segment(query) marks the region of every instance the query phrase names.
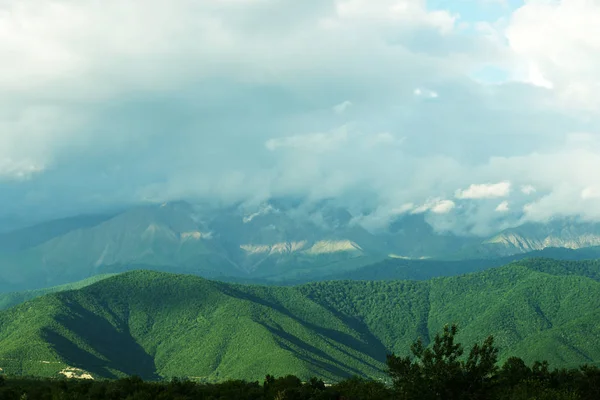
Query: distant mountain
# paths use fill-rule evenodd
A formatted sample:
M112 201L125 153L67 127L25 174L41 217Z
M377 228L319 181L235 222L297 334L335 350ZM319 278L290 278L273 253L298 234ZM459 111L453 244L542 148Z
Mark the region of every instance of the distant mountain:
M4 310L10 308L27 301L47 294L79 289L86 287L102 280L117 275L115 274L105 274L103 275L98 275L79 281L67 284L46 288L34 290L30 290L18 292L0 293L0 310Z
M387 250L380 240L359 226L350 224L350 215L343 210L325 207L316 213L296 215L296 210L281 211L269 203L252 210L236 207L213 209L193 206L182 201L163 204L135 207L113 216L83 217L50 222L0 236L0 290L7 291L53 286L103 273L129 269L129 265L144 265L167 271L190 273L213 278L225 277L258 278L280 280L308 273L312 276L325 275L334 271L362 266L386 257Z
M49 221L32 226L0 234L0 252L14 252L24 250L41 244L58 236L64 235L74 230L92 227L105 221L113 217L113 215L106 215L85 215Z
M494 257L526 253L551 248L579 249L600 246L600 223L582 222L571 218L553 220L547 223L527 223L519 227L508 229L485 240L475 246L468 247L455 255L459 258Z
M378 235L388 246L393 256L397 257L418 259L429 258L437 258L458 252L465 248L479 244L483 238L458 236L450 233L442 233L436 232L432 226L426 221L423 214L404 214L395 218L390 225L388 231Z
M279 199L254 206L239 205L220 207L179 202L133 207L111 215L83 216L52 221L0 235L0 293L54 286L87 278L98 274L122 272L143 266L160 271L194 274L213 279L256 280L275 283L318 280L347 273L388 259L491 260L552 247L577 249L600 244L600 225L567 220L555 221L548 224L529 224L499 233L490 238L464 237L436 232L426 221L423 214L402 214L394 220L387 231L372 233L357 224L351 213L326 201L310 206ZM494 262L484 261L485 265L500 265L502 260ZM472 266L466 272L479 269Z
M492 258L457 260L440 260L436 259L414 260L398 258L391 258L363 267L326 276L322 280L425 280L437 277L444 277L461 275L501 266L514 262L528 262L532 260L546 259L562 265L566 261L591 260L600 259L600 247L590 247L575 250L563 248L546 248L542 250L502 257Z
M197 223L191 219L190 210L186 205L174 204L168 207L138 207L108 218L101 218L89 224L79 221L65 220L26 229L31 236L45 236L43 240L13 240L21 244L10 249L5 248L0 255L0 263L2 271L0 286L6 290L24 288L36 288L56 285L104 273L103 267L110 264L135 262L153 265L175 265L198 267L207 273L227 265L218 257L218 253L211 248L212 242L203 240L203 233ZM53 235L48 235L47 225L52 225ZM24 230L15 233L16 238L21 237ZM10 242L9 238L5 238L4 242Z
M356 374L374 377L382 376L386 353L406 354L412 341L420 336L427 342L447 323L456 322L461 326L460 341L471 344L493 333L501 350L500 359L516 354L529 362L545 358L555 367L600 362L600 262L530 260L469 275L421 281L364 282L360 281L321 282L295 287L272 287L226 284L189 276L143 271L130 272L106 279L82 289L47 295L0 313L0 366L7 373L53 376L69 374L108 377L136 374L146 378L178 376L202 380L261 379L268 373L276 375L295 374L304 378L314 375L333 380Z

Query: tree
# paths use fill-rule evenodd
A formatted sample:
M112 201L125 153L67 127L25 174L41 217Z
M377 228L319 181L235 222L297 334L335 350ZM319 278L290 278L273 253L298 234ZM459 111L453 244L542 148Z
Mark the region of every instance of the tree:
M500 377L504 385L509 386L515 386L520 382L529 378L532 374L532 370L527 366L523 360L517 357L509 357L503 365L500 371Z
M334 387L335 391L340 394L340 399L357 400L377 399L378 400L390 400L393 398L393 394L390 389L385 383L368 379L361 378L356 376L338 383Z
M477 398L490 388L492 379L496 370L498 349L493 345L493 336L488 337L482 345L476 344L472 347L466 361L461 358L464 352L462 345L454 341L458 330L457 325L445 326L441 334L436 334L432 347L426 348L420 338L411 347L412 357L399 357L393 354L387 357L388 371L393 381L395 390L402 399L447 400Z
M467 386L462 398L479 398L492 387L494 377L497 371L498 352L498 348L494 346L493 336L488 336L484 341L482 345L474 344L470 351L466 363L460 363L463 370L464 376Z

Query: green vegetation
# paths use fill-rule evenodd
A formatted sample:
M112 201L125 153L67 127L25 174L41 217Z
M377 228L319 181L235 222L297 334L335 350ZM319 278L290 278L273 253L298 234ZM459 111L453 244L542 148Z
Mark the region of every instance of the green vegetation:
M411 345L412 355L403 357L389 354L386 359L388 382L352 377L328 386L323 380L313 377L304 382L296 376L290 375L278 378L267 374L262 383L258 381L230 380L219 383L201 383L175 377L169 381L147 382L136 376L112 380L27 379L11 377L6 379L0 375L0 398L4 400L41 399L115 400L176 400L208 399L235 400L390 400L394 399L409 400L597 400L600 396L600 369L586 365L572 369L549 369L547 362L536 361L530 368L521 358L511 357L499 368L498 363L498 349L494 344L494 336L489 336L481 344L475 343L466 355L462 345L456 341L458 326L446 326L435 337L432 344L427 348L420 338Z
M558 276L563 275L582 276L590 278L600 282L600 259L586 260L581 261L545 259L539 258L541 259L533 259L520 262L521 265L525 265L532 270Z
M526 263L530 265L543 258L547 259L545 266L552 268L550 264L559 264L560 274L569 272L561 270L562 266L568 265L569 261L583 261L583 263L575 262L571 264L579 268L590 263L592 269L597 268L596 261L600 255L597 247L574 250L561 248L548 248L539 251L498 258L465 259L461 260L448 260L434 259L416 260L391 258L345 272L330 274L321 280L425 280L437 277L453 276L476 272L509 264L515 262L522 264Z
M513 261L513 258L486 259L463 260L459 261L435 260L415 260L392 258L363 267L341 273L331 274L323 280L427 280L435 277L452 276L475 272L505 265Z
M260 380L267 374L278 376L293 374L304 380L314 376L331 382L355 375L372 378L385 378L385 360L388 353L407 355L412 342L420 336L426 346L447 323L458 323L461 329L457 339L473 343L489 333L495 336L501 363L516 353L528 363L545 358L553 367L568 367L600 361L600 300L599 263L541 260L523 261L499 268L462 276L439 278L428 281L345 281L321 282L293 287L253 286L215 282L192 276L143 271L130 272L108 278L84 288L46 295L0 313L0 366L6 373L19 375L56 376L69 372L111 378L134 374L150 380L177 376L205 382L232 379Z
M388 372L392 378L395 397L402 399L439 400L496 399L529 399L533 400L594 399L600 395L600 369L587 365L574 369L549 370L547 362L536 361L531 368L521 359L516 357L509 357L500 369L498 366L498 349L494 344L494 336L488 336L482 344L474 343L467 356L462 345L456 341L458 329L457 325L443 327L443 332L436 335L431 345L427 348L420 339L411 345L411 356L399 357L393 354L387 357Z

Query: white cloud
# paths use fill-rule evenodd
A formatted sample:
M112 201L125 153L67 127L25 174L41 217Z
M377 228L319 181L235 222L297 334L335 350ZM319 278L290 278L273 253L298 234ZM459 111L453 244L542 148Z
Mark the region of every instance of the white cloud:
M344 114L353 104L349 101L347 100L333 107L335 113L338 114Z
M442 200L433 206L431 209L432 212L438 214L445 214L449 212L455 207L455 203L453 201L449 200Z
M346 127L338 128L340 129L325 133L317 133L297 135L280 138L273 138L266 141L265 145L268 150L273 151L280 149L291 149L315 152L322 152L338 148L342 143L348 140L349 133Z
M430 211L436 214L445 214L451 211L456 206L454 202L450 200L444 199L431 199L421 205L415 208L412 211L413 214L423 213L427 211Z
M532 194L536 192L536 188L534 186L530 185L522 185L521 188L521 192L526 195L528 195Z
M358 148L362 150L376 149L383 146L387 147L401 145L405 138L397 138L389 132L385 132L370 134L357 130L350 125L343 125L328 132L293 135L285 137L268 139L265 143L265 147L271 151L284 150L302 152L304 157L308 153L320 153L329 151L354 149Z
M392 214L396 215L400 215L408 212L414 209L415 207L414 203L404 203L406 204L402 204L400 207L394 208L391 210Z
M472 184L466 189L462 190L458 190L455 195L457 199L485 199L490 198L505 197L509 195L511 186L510 182L506 181L493 184Z
M343 0L332 2L306 2L296 5L270 0L196 3L188 0L174 0L167 5L157 0L140 3L111 0L100 3L86 0L80 2L28 0L18 1L9 0L0 4L0 91L11 96L11 103L21 103L19 112L38 106L35 101L52 105L70 116L96 114L109 104L138 97L144 99L170 92L180 92L208 80L223 80L236 84L274 86L293 95L304 96L308 87L323 86L323 91L328 93L327 83L363 86L365 81L372 81L374 93L383 85L394 87L403 82L402 73L420 69L426 74L433 68L407 62L404 69L399 61L415 58L404 46L387 45L384 33L400 38L413 30L426 29L447 33L452 30L454 18L444 12L427 10L424 2L381 1L376 4L367 1ZM36 125L52 143L56 129L65 137L76 138L82 134L73 127L64 128L61 121ZM43 149L43 154L33 154L34 141L24 140L16 150L31 158L42 157L47 164L54 162L54 146ZM201 98L198 103L213 103L223 90L205 90L198 86ZM103 131L88 140L93 143L103 137L122 134ZM395 78L381 71L392 67L399 75ZM348 109L350 102L343 102L338 110ZM15 152L0 155L17 159ZM264 23L264 15L270 15L268 24ZM372 63L368 57L375 57L379 62ZM383 68L380 62L390 66Z
M586 109L591 111L596 110L600 102L600 56L600 4L594 1L566 0L553 2L537 0L527 2L512 15L506 32L511 48L519 58L524 72L524 78L540 86L551 87L558 92L560 104L565 107Z
M3 180L22 180L31 178L34 175L41 172L45 169L44 165L40 165L30 160L25 160L15 161L11 159L0 159L0 182Z
M428 98L430 99L434 99L439 97L439 94L435 91L427 89L419 88L417 88L413 90L413 94L418 97Z
M375 2L367 0L338 0L336 3L337 14L343 19L357 19L365 21L377 21L381 22L388 21L397 24L403 23L409 26L417 24L423 24L444 34L451 32L454 28L457 17L443 10L427 10L426 5L424 0L382 0Z
M510 210L508 201L504 201L499 204L498 205L495 209L496 212L507 212Z
M283 2L274 0L202 2L187 0L132 2L10 0L0 3L0 90L8 100L0 100L0 174L3 179L27 180L22 184L4 184L0 190L14 200L3 204L6 214L17 207L75 212L87 207L151 198L212 197L229 201L255 199L278 195L297 195L315 199L331 196L346 206L367 202L381 222L394 216L400 204L413 204L452 223L457 232L474 225L477 232L499 222L492 202L469 202L475 199L509 197L511 208L501 216L508 219L528 202L527 219L541 219L557 214L600 215L600 208L588 197L599 184L595 171L600 170L600 127L598 85L600 78L598 4L572 0L555 3L529 1L504 22L478 21L462 30L457 27L458 16L443 10L434 10L422 0L354 0ZM483 86L468 78L470 73L488 65L515 73L512 82ZM468 218L449 218L465 209L470 211ZM350 116L348 126L335 128ZM510 182L521 190L510 192Z
M548 89L554 89L554 83L545 78L538 65L532 62L528 65L528 72L526 77L526 81L536 86Z
M370 75L378 69L364 57L366 50L373 56L397 58L382 40L381 34L401 35L419 29L429 29L443 33L451 33L456 18L443 11L428 11L423 0L413 1L384 0L375 3L362 0L338 0L334 2L320 2L308 1L298 5L283 4L275 0L210 2L199 5L189 0L172 0L168 6L156 0L140 3L109 0L101 4L87 0L76 2L60 0L49 3L39 0L8 1L1 4L3 11L0 15L0 54L11 54L0 67L0 86L4 89L50 89L56 94L89 98L142 89L154 91L183 86L190 81L216 76L227 76L244 81L272 81L304 77L329 67L340 76ZM368 68L357 70L345 68L349 61ZM269 23L265 25L265 15L270 15Z
M596 199L600 198L600 189L599 185L594 187L588 187L584 188L581 192L581 198L585 200L590 199Z

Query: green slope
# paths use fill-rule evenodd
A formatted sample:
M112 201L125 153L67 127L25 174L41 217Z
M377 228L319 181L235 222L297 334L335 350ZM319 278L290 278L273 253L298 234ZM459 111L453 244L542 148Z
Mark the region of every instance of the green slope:
M0 366L8 372L46 373L49 363L61 361L65 364L55 364L55 373L68 366L82 367L95 374L110 377L134 373L151 378L157 373L164 376L188 376L206 379L222 379L242 377L260 379L268 372L281 375L294 371L303 376L319 375L330 378L361 373L375 376L384 364L351 346L361 339L330 311L306 298L295 287L288 290L227 285L182 275L170 275L151 272L134 272L106 280L83 290L50 295L19 306L0 315L0 360L38 360L42 365L38 368L13 362Z
M561 274L569 271L561 269L570 263L577 268L582 268L589 261L596 264L600 254L598 248L576 249L547 248L543 250L499 258L454 260L432 259L419 260L391 258L373 263L369 265L342 272L332 273L319 280L425 280L437 277L453 276L476 272L517 262L521 264L533 265L530 261L544 259L548 260L545 264L549 269L552 263L552 268L559 266ZM591 269L598 268L592 264Z
M206 380L219 380L231 378L261 379L268 373L276 375L295 374L304 378L314 375L330 380L351 375L381 376L386 353L406 354L413 340L420 336L427 341L447 323L458 322L461 327L460 340L466 343L479 341L489 334L494 334L501 349L501 359L516 354L529 362L545 358L555 366L600 362L600 283L596 279L600 264L530 260L508 266L463 276L422 281L350 281L322 282L294 287L245 286L215 282L195 277L144 271L131 272L107 279L82 289L47 295L0 313L0 367L9 373L30 373L53 376L68 367L81 368L95 375L108 377L135 374L148 378L183 376Z

